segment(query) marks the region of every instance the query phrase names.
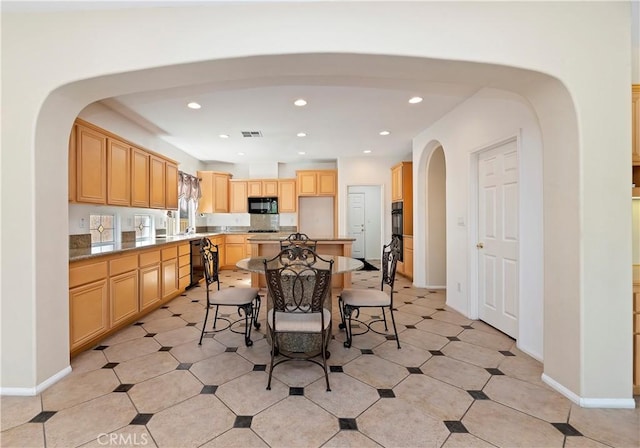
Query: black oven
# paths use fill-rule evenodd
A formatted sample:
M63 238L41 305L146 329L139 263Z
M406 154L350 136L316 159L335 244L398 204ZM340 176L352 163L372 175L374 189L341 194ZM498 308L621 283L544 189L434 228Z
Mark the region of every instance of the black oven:
M399 201L392 203L392 235L397 236L400 242L400 254L399 261L403 261L403 243L402 239L403 231L403 202Z
M191 267L190 283L189 287L193 287L200 282L200 280L204 278L204 269L202 257L200 250L201 246L201 239L190 240Z

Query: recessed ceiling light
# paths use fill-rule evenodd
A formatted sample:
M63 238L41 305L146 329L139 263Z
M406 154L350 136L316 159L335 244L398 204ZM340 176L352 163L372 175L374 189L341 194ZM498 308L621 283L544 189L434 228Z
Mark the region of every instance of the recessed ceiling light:
M304 155L307 154L303 151L299 151L298 154L300 155Z
M363 153L368 154L372 152L371 150L363 150Z
M408 102L411 104L415 104L419 103L423 101L423 98L418 96L410 98Z
M390 134L390 131L385 130L380 132L379 131L379 135L384 136L386 136Z
M307 135L307 134L303 132L301 132L297 133L297 136L300 137L306 137Z
M186 105L190 108L193 109L200 109L201 107L201 105L199 103L195 102L190 102Z
M229 135L225 134L220 134L219 137L225 139L229 138Z
M246 155L245 154L244 152L238 152L237 155L242 156Z
M307 104L307 101L303 99L298 99L294 101L294 105L299 107L304 106Z

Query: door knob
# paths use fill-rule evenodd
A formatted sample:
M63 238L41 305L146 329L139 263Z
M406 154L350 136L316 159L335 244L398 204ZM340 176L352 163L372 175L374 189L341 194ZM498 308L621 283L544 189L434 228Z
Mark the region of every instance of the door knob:
M480 243L477 243L476 247L479 249L483 249L484 248L484 244L482 242L478 242Z

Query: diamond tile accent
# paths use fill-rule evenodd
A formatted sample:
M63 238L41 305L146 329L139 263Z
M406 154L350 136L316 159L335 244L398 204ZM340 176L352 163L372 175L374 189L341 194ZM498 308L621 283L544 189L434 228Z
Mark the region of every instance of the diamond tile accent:
M116 367L119 363L114 362L110 362L106 364L101 368L106 369L112 369Z
M342 366L329 366L329 369L331 373L343 373L344 371Z
M451 341L459 341L461 340L457 337L453 336L448 336L447 339L449 339Z
M302 396L304 396L304 387L290 387L289 390L289 395Z
M452 433L468 433L468 431L461 421L444 421L444 423L449 431Z
M148 333L143 337L153 337L158 333Z
M428 319L426 320L430 319L434 319L430 316L420 316L424 319Z
M372 355L374 354L373 350L369 349L361 349L361 353L363 354L367 354Z
M237 352L238 348L239 347L227 347L225 351L226 352Z
M194 363L180 363L176 368L176 370L189 370L193 364Z
M483 391L479 390L469 390L467 391L474 399L479 400L489 400L489 398Z
M407 367L407 371L408 370L410 374L423 374L422 370L418 367Z
M144 322L137 322L132 325L136 326L140 326L144 325Z
M197 303L201 301L197 299L195 300L190 301L193 303Z
M406 325L404 326L408 329L416 329L416 326L414 325Z
M234 423L233 427L236 428L250 428L252 422L253 416L237 416Z
M442 351L438 350L429 350L430 353L434 356L444 356L444 353Z
M105 345L100 345L96 347L95 346L94 350L100 350L98 351L104 350L109 347Z
M186 326L195 326L198 324L195 322L190 322L189 324L188 322Z
M394 398L396 397L392 389L377 389L380 398Z
M30 420L28 421L31 423L43 423L45 422L57 413L57 411L42 411Z
M112 391L114 392L127 392L135 385L133 384L121 384Z
M355 418L339 418L339 426L341 430L356 430L357 432L358 428L357 423Z
M154 414L152 413L138 413L133 419L130 423L130 425L145 425L150 421Z
M567 423L551 423L554 427L560 431L563 435L568 436L582 436L584 435L574 428L571 424Z
M215 393L217 390L218 386L216 385L205 385L202 389L200 393L201 394L215 394Z
M503 350L499 351L502 355L507 356L516 356L516 355L509 351L501 351Z
M386 335L385 337L386 339L391 341L395 341L396 339L395 335Z
M504 375L504 373L498 369L496 368L486 368L485 370L491 374L492 375Z
M465 329L472 330L475 328L469 325L462 325L461 327Z
M164 346L162 347L157 351L167 351L167 352L171 350L173 347L168 346Z
M255 364L253 368L253 371L266 371L266 364Z
M172 317L179 317L183 314L173 314Z
M167 309L170 307L168 306L164 305L166 306L162 306L161 309Z

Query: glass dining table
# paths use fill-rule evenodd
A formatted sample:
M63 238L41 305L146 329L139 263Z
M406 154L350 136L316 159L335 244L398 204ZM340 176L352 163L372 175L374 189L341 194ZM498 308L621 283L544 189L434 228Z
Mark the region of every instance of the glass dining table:
M306 352L304 353L316 352L320 353L321 339L320 335L292 334L280 334L278 341L282 351L297 352ZM359 270L364 266L363 262L357 259L343 256L333 255L326 255L318 254L319 258L315 265L321 268L328 265L330 260L333 260L332 275L341 274L348 272ZM264 261L272 259L272 257L264 257L260 256L241 259L236 264L237 268L243 270L264 275L265 269ZM332 297L327 297L324 304L325 308L332 312ZM273 308L273 304L271 298L267 294L267 312ZM267 338L271 343L269 331L267 332Z

